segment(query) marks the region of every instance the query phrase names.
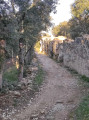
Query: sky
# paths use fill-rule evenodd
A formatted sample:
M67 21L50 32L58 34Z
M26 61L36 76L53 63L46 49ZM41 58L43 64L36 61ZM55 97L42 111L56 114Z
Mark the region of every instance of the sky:
M55 14L51 13L51 15L54 20L51 22L54 22L56 26L57 25L61 22L66 21L68 21L71 17L71 4L76 0L59 0L59 3L61 4L58 4L56 10L57 8L57 13Z

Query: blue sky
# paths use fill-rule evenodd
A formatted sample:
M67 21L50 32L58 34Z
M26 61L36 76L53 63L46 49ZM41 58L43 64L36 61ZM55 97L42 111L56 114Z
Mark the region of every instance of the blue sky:
M67 21L71 18L71 12L70 5L76 0L59 0L60 5L59 3L57 6L57 13L55 14L51 13L51 15L54 20L52 21L56 24L54 25L58 25L60 22Z

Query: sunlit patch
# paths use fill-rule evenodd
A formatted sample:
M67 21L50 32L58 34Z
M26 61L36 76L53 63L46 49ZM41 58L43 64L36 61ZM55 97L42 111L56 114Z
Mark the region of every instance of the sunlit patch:
M16 68L19 69L19 58L20 57L16 56Z
M34 47L35 51L39 54L45 54L45 53L42 49L40 43L40 41L38 41L35 45Z

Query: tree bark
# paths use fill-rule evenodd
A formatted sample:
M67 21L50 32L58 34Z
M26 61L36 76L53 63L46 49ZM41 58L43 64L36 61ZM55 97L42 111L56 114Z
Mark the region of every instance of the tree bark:
M2 70L0 73L0 89L2 89Z
M5 68L6 60L4 59L1 65L0 72L0 89L2 89L3 80L3 76L2 78L4 71L5 73Z
M30 64L32 59L33 47L31 46L28 50L25 55L25 62L26 64Z
M19 76L18 77L19 81L21 81L23 77L24 65L24 48L20 46L19 47L20 51L19 49Z

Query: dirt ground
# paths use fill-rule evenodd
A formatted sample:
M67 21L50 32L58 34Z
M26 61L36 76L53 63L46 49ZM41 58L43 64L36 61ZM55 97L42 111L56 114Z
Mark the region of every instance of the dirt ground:
M19 113L14 116L11 117L11 120L69 120L69 115L72 110L77 106L80 100L81 96L81 90L79 89L78 80L71 75L66 69L62 67L57 63L53 60L51 59L47 56L42 54L37 54L36 52L38 59L42 65L43 68L46 72L45 77L45 81L41 87L40 90L39 94L37 94L30 104L23 110Z

